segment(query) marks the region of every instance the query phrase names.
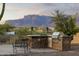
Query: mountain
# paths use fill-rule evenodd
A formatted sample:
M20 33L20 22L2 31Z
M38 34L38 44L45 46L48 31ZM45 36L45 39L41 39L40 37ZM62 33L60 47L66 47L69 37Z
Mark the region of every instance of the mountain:
M51 27L51 23L52 19L51 16L45 16L33 15L26 15L28 16L23 16L25 17L20 19L10 20L6 21L6 23L13 25L11 26L20 27L29 26L36 27L40 26L47 27Z

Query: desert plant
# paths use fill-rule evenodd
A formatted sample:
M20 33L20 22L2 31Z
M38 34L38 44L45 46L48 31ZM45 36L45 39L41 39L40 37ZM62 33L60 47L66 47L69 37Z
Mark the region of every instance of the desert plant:
M14 27L8 24L1 24L0 27L0 35L4 34L5 32L9 31L14 28Z
M63 32L65 35L72 36L78 32L79 30L79 29L76 25L76 16L67 15L69 16L65 15L57 10L55 13L57 14L53 17L55 19L53 19L55 26L55 30L61 32Z
M20 36L29 34L30 32L28 28L20 28L16 30L15 29L16 35Z
M5 8L5 3L3 3L2 10L0 16L0 20L1 20L4 14Z

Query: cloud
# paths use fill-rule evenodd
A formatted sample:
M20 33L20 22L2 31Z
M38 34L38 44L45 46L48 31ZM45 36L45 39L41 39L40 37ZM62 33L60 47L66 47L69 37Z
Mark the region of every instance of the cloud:
M50 13L56 11L54 10L58 10L62 11L67 14L72 14L79 13L79 4L75 4L71 3L70 4L66 3L61 4L63 3L7 3L6 6L5 14L4 15L3 20L7 20L19 18L23 18L25 14L26 15L33 14L46 15L50 15ZM2 4L0 4L0 9L1 11Z

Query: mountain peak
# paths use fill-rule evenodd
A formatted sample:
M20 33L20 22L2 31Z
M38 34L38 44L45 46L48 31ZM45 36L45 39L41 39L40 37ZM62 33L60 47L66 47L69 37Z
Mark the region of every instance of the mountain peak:
M42 15L44 16L40 15L26 15L28 16L24 16L24 18L16 20L17 19L13 20L11 20L5 21L8 23L16 27L22 27L23 26L24 27L25 26L38 27L38 26L49 27L51 26L51 17L50 16L46 16Z

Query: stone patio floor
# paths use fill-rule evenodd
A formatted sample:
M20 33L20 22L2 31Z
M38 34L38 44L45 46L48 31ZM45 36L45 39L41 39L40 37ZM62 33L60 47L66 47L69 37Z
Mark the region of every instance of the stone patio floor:
M71 50L67 51L59 51L51 49L45 48L47 49L41 49L43 48L37 49L33 49L29 50L32 52L29 52L25 51L28 53L24 54L21 53L24 53L23 49L21 48L22 49L18 48L18 54L16 55L17 54L13 54L13 49L12 45L0 45L0 56L79 56L79 45L72 45Z

